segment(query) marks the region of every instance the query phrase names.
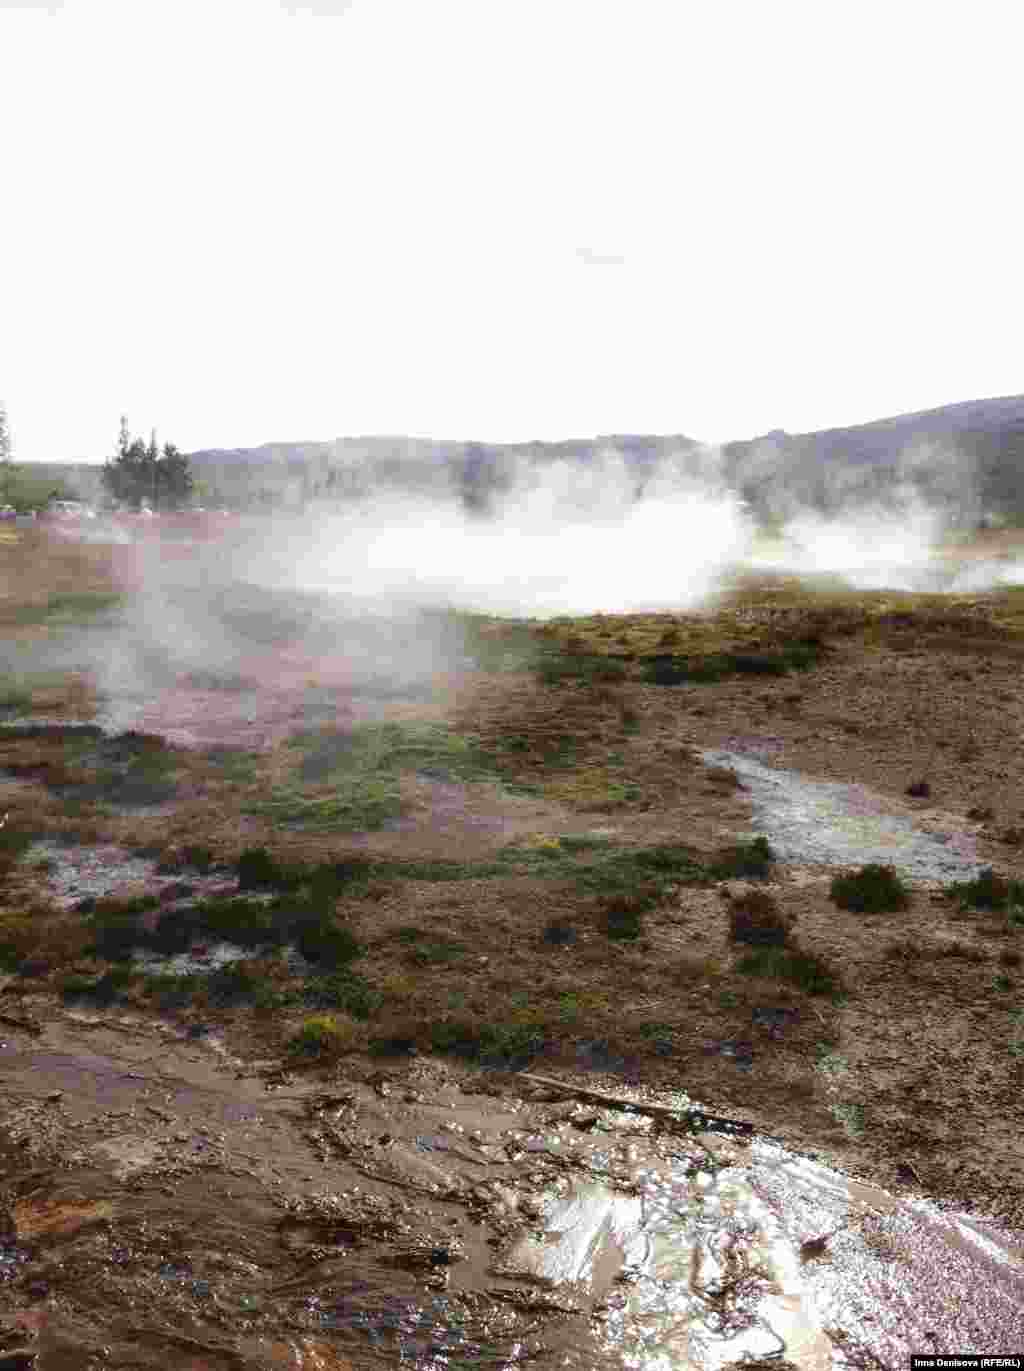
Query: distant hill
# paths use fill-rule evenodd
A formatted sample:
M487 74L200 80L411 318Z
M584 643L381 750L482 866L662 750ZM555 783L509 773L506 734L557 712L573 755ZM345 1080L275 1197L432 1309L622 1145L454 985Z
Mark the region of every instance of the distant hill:
M751 440L728 443L723 450L724 475L760 509L786 513L789 503L810 504L826 510L856 498L884 497L902 483L909 483L935 499L962 504L967 517L984 514L1024 519L1024 395L966 402L848 427L794 435L779 430Z
M556 461L589 465L608 452L618 454L635 480L634 495L641 498L649 475L666 460L684 473L715 469L764 518L781 517L807 505L826 513L855 501L884 500L907 486L951 507L966 523L986 515L1024 521L1024 395L966 402L849 427L795 435L779 430L752 439L727 443L713 461L699 441L684 435L615 434L556 442L534 441L510 444L379 436L269 443L253 448L199 450L188 455L205 500L237 507L302 507L310 501L351 501L385 488L457 497L469 511L485 516L500 493L511 488L530 468L539 473ZM50 463L45 470L89 500L100 496L99 466Z

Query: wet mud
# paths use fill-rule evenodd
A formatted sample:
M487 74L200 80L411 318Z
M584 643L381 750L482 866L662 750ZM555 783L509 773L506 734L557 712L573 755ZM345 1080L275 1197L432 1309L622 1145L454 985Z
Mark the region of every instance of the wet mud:
M898 1365L914 1351L997 1353L1024 1340L1024 1253L1016 1236L992 1222L842 1174L761 1135L687 1126L689 1096L629 1088L612 1079L573 1072L553 1082L416 1058L377 1063L350 1061L334 1081L290 1076L273 1063L242 1062L212 1036L124 1015L42 1011L36 1035L5 1027L0 1042L4 1231L0 1247L0 1323L5 1341L37 1366L328 1367L708 1367L775 1357L809 1369L848 1364Z

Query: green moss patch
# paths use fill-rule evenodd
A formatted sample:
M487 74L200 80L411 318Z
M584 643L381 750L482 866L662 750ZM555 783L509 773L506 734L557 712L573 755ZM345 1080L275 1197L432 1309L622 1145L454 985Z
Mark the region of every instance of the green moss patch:
M377 829L402 813L400 776L411 772L430 779L467 782L499 779L494 763L473 741L439 724L371 723L341 734L303 733L294 736L289 745L304 754L298 763L295 780L276 788L267 800L252 801L244 811L272 818L275 822L304 828L360 831Z

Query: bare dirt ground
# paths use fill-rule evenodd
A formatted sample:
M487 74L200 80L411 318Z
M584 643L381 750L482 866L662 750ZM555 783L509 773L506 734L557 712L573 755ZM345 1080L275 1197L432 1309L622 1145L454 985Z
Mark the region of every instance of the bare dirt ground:
M729 941L729 901L752 887L742 878L680 883L645 916L639 939L611 942L601 929L602 897L532 867L448 881L383 878L369 898L340 898L336 911L367 947L358 970L384 997L374 1021L348 1023L344 1055L301 1068L283 1052L304 1015L203 1000L167 1014L134 989L114 1007L85 1014L58 995L67 969L97 970L45 871L8 869L0 915L11 927L35 907L35 972L3 977L0 1063L7 1233L0 1246L0 1366L354 1367L515 1365L529 1354L597 1366L596 1345L579 1341L614 1286L607 1272L559 1323L567 1297L494 1276L492 1263L528 1219L522 1196L552 1183L547 1159L531 1181L507 1130L532 1137L560 1098L508 1071L436 1056L430 1030L446 1020L536 1029L541 1045L528 1069L564 1083L662 1101L685 1093L800 1155L837 1167L895 1198L920 1195L1024 1229L1020 1025L1021 927L997 912L961 910L936 881L913 881L909 910L865 916L839 909L829 896L834 866L791 860L757 883L793 921L795 942L839 973L843 994L830 997L736 969L747 948ZM768 645L811 621L829 650L813 671L663 687L635 680L541 687L530 672L449 671L417 698L375 701L353 689L344 653L252 652L237 669L253 686L237 697L176 680L154 696L132 726L167 739L176 787L172 800L133 808L65 801L88 761L61 736L0 739L0 811L46 835L154 854L151 869L119 887L117 858L106 857L114 894L162 893L183 878L155 868L199 841L227 871L243 849L264 846L279 860L315 863L353 852L384 858L485 862L506 845L557 853L560 838L596 834L628 849L680 843L705 860L753 831L753 805L738 775L700 762L702 749L721 749L813 778L862 785L875 807L972 847L979 864L1024 880L1024 604L1013 589L960 597L855 596L807 601L784 579L726 597L713 616L619 616L551 627L548 641L639 661L675 632L674 653L705 639ZM334 711L317 717L328 738L365 721L446 724L501 761L503 782L402 773L398 813L376 828L310 831L249 811L295 770L285 739L309 720L310 681ZM49 585L7 549L7 602L112 584L108 549L63 544L48 560ZM32 701L47 716L87 722L102 705L86 675ZM462 945L458 960L410 964L398 934L411 925ZM884 1365L906 1349L862 1333L844 1345ZM365 1052L373 1035L408 1039L419 1053L380 1060ZM431 1362L430 1337L462 1319L464 1345ZM956 1323L936 1320L934 1351L964 1350ZM245 773L227 773L215 747L245 749ZM828 1366L823 1346L808 1339L795 1365ZM574 939L552 946L543 934L554 919L574 929ZM419 1326L414 1311L436 1297L450 1302ZM10 636L31 644L43 630L11 621ZM550 762L564 737L573 739L568 765ZM473 1135L460 1161L443 1140ZM394 1293L391 1325L381 1311L380 1290ZM677 1163L694 1143L670 1137Z

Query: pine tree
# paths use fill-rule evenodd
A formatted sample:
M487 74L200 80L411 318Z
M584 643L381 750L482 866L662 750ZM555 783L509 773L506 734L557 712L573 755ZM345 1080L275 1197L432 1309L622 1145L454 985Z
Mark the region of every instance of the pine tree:
M12 444L7 413L4 403L0 401L0 487L2 487L2 499L4 504L8 502L11 482L14 472L12 457Z
M112 497L139 510L145 501L154 511L161 506L173 508L182 505L191 497L193 486L188 460L173 444L165 444L161 455L158 445L156 430L152 429L148 445L140 438L131 438L126 418L122 416L116 457L108 461L100 478Z

